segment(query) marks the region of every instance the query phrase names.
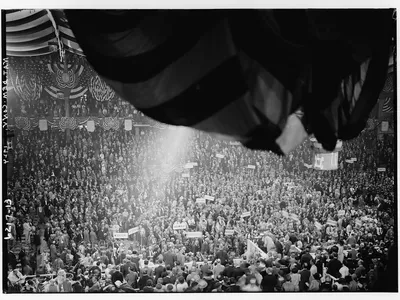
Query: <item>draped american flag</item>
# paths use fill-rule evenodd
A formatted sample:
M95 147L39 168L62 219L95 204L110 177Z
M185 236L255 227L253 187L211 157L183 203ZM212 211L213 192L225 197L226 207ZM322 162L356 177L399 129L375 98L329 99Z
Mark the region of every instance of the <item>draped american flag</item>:
M64 14L61 10L50 10L51 17L46 9L22 9L20 10L6 10L5 14L7 54L9 56L37 56L58 52L59 46L54 26L56 24L59 34L60 40L65 50L81 55L83 55L83 51L77 43L75 39L74 35L70 29ZM53 25L52 18L56 22Z

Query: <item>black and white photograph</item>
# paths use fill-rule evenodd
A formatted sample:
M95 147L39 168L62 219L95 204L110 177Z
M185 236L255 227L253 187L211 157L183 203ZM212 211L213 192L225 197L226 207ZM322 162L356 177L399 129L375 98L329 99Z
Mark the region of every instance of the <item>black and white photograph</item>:
M225 8L177 9L93 8L68 8L2 9L2 255L2 294L77 293L263 293L315 295L319 293L398 293L397 56L397 8Z

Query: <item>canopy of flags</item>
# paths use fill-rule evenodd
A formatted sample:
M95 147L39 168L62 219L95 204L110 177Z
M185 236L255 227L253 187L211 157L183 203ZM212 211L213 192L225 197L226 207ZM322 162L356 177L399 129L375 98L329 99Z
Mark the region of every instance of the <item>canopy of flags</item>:
M192 127L215 134L220 137L238 141L252 149L270 150L280 154L289 153L312 132L326 150L332 151L338 139L347 140L356 137L363 129L384 85L389 63L390 49L393 44L395 23L392 10L204 10L156 11L134 10L123 11L87 10L65 10L70 26L91 65L121 97L131 103L149 117L167 124Z
M83 55L83 51L78 44L69 26L64 14L61 10L29 9L31 10L5 10L5 21L6 29L5 29L7 56L35 56L44 55L58 51L61 45L64 50Z

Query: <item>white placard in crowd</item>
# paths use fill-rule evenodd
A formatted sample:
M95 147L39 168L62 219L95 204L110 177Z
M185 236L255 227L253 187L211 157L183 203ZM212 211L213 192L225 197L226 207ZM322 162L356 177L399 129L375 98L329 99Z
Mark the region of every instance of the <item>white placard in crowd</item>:
M88 132L94 132L95 128L95 125L94 120L88 120L87 123L87 128Z
M290 218L294 220L299 221L299 219L297 215L293 213L292 212L289 216Z
M139 231L139 227L135 227L130 229L129 228L128 233L129 235L133 234Z
M113 237L116 239L128 239L128 235L129 236L127 232L123 233L120 233L114 232Z
M133 127L132 119L125 119L124 124L124 125L126 131L131 131Z
M249 212L245 212L243 213L242 213L241 217L243 218L248 217L252 214Z
M338 213L339 218L340 216L344 216L345 214L345 210L339 210Z
M346 163L348 163L352 164L354 161L351 159L346 159L346 161L345 159Z
M187 224L185 223L176 223L173 225L173 229L176 230L180 230L185 229L187 228Z
M254 170L256 168L255 165L248 165L247 168L249 169L253 169Z
M316 221L314 224L317 229L320 230L322 229L322 224Z
M386 168L378 168L377 171L380 172L385 172L386 170Z
M231 140L230 145L235 146L239 146L242 144L240 142L236 141L232 141Z
M382 121L381 126L381 131L383 132L387 132L389 128L389 122L387 121Z
M39 127L40 131L47 131L48 129L48 123L46 119L41 119L43 120L39 120Z
M224 155L220 154L216 154L217 159L218 158L222 158L220 159L224 158Z
M232 229L226 229L225 231L225 235L228 236L233 235L234 234L234 230Z
M283 217L288 218L289 217L289 213L286 211L282 211L282 213Z
M351 160L356 161L357 161L357 158L351 158Z
M205 195L204 198L207 200L212 201L216 200L214 199L216 198L208 195Z
M196 201L196 203L203 204L207 203L206 202L206 199L204 198L197 198Z
M182 177L187 178L190 176L188 173L184 173L183 172Z
M198 166L198 163L196 162L191 162L192 166Z
M192 169L193 167L194 166L190 163L186 163L188 164L185 164L184 168L187 169Z
M337 222L333 220L329 219L328 219L326 223L327 225L336 226L337 226Z
M303 165L307 168L312 168L312 164L303 163L305 164Z
M187 238L202 238L203 236L202 232L187 232L186 235Z

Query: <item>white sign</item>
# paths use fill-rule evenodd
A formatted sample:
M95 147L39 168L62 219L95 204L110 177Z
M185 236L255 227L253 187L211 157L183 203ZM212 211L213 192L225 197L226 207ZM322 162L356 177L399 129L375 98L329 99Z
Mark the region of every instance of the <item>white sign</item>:
M357 158L351 158L351 160L356 161L357 161Z
M203 236L202 232L187 232L186 235L187 238L202 238Z
M133 126L132 119L125 119L124 123L124 127L126 131L131 131Z
M185 223L176 223L173 225L173 229L176 230L180 230L185 229L187 228L187 224Z
M139 231L139 227L135 227L128 230L128 235L134 234L135 233Z
M43 119L39 120L39 127L40 131L47 131L48 129L48 124L46 119Z
M248 165L247 168L250 169L255 169L255 166L253 165Z
M191 162L190 164L193 166L198 166L198 163L196 162Z
M385 172L386 170L386 168L378 168L377 171L380 172Z
M241 217L243 218L248 217L252 214L249 212L245 212L243 213L242 213Z
M204 199L205 198L207 200L214 201L215 199L215 198L211 196L205 195Z
M192 169L193 167L193 165L189 163L188 163L183 167L186 169Z
M337 226L337 222L333 220L329 219L328 219L326 223L327 225L336 226Z
M188 173L184 173L183 172L182 177L187 178L190 176Z
M338 212L338 216L344 216L345 214L345 210L339 210Z
M95 128L95 125L94 120L88 120L87 123L87 128L88 132L94 132Z
M231 140L230 145L237 146L241 145L241 143L237 141L232 141Z
M320 230L322 229L322 224L320 224L320 223L316 221L314 224L317 229Z
M345 159L346 163L348 163L352 164L354 161L351 159L346 159L346 161Z
M128 235L127 231L126 233L120 233L114 232L113 237L116 239L128 239Z
M387 132L389 128L389 122L387 121L382 121L381 126L381 131L383 132Z
M218 158L222 158L220 159L224 158L224 155L220 154L216 154L217 159Z
M197 198L196 201L196 203L203 204L207 203L206 202L206 199L204 198Z
M234 234L234 230L232 229L226 229L225 231L225 235L228 236L233 235Z
M282 213L283 217L288 218L289 216L288 212L286 211L282 211Z
M299 219L297 215L293 213L291 213L290 216L291 219L298 221Z

